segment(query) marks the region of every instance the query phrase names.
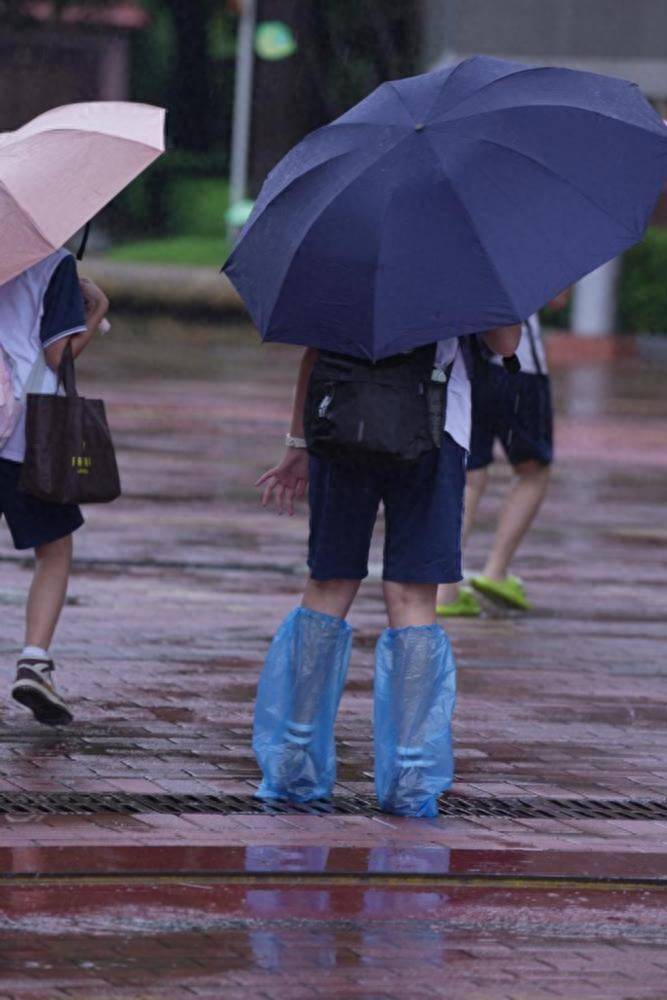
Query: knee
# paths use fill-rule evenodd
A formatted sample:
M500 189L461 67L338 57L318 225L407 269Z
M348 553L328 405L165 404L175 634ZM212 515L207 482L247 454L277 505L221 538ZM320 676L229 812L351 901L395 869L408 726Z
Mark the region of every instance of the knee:
M63 538L42 545L35 548L35 557L37 562L41 564L48 563L64 563L68 564L71 560L73 548L72 536L68 535Z
M391 581L385 581L384 588L384 597L390 626L397 628L432 624L435 620L435 609L437 588L436 584L403 583Z
M468 471L466 477L466 491L472 494L479 495L483 494L486 488L488 480L488 467Z
M347 615L361 582L356 580L336 579L322 581L309 578L302 604L313 610L343 618Z
M530 460L517 464L514 468L514 472L519 478L545 482L549 480L551 473L551 466L534 460Z

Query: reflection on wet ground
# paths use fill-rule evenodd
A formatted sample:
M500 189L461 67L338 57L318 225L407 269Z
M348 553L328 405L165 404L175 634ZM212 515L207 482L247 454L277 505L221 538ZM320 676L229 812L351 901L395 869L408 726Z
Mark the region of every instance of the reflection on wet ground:
M418 823L370 814L332 816L166 813L68 815L16 808L0 818L0 997L219 997L244 991L249 997L459 998L664 998L666 827L662 819L508 816L477 813ZM297 600L304 573L305 517L281 518L259 509L252 482L280 453L297 351L260 345L249 327L179 323L166 317L114 318L113 331L81 360L81 388L106 398L121 461L125 496L110 508L91 508L77 542L78 561L56 648L61 685L74 704L77 722L65 733L40 729L11 704L3 707L0 734L0 798L44 794L230 795L247 802L258 776L250 750L251 702L262 657L277 623ZM664 688L667 453L665 370L633 360L555 371L558 461L546 506L517 563L536 608L524 618L487 607L482 620L451 625L460 668L455 794L479 800L664 801L667 703ZM372 800L372 648L383 621L377 574L365 584L351 617L355 630L354 656L338 724L340 761L338 795ZM28 562L3 540L0 550L0 646L8 682L21 631ZM473 569L481 563L508 474L500 462L467 560Z

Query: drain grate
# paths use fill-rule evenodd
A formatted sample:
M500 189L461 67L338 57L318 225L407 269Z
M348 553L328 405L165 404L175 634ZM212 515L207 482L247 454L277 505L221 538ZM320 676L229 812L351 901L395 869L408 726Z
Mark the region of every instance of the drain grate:
M263 802L248 796L221 794L197 794L187 795L115 793L5 793L0 793L0 814L18 816L43 815L73 815L82 816L106 813L129 815L152 812L173 815L201 813L228 815L260 814L357 815L373 816L381 814L374 800L351 796L335 797L332 801L295 804L275 801ZM442 816L469 817L492 817L538 819L560 819L667 820L667 800L605 799L559 799L542 797L510 798L448 796L441 798L439 810Z

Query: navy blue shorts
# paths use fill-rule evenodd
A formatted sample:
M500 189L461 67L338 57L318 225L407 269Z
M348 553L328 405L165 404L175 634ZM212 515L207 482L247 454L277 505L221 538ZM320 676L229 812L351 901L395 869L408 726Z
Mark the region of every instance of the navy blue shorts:
M379 459L368 459L358 463L310 457L310 531L308 564L313 578L322 581L333 579L362 579L368 574L368 557L372 534L380 503L385 505L384 579L397 582L434 583L458 582L461 578L461 535L466 452L446 434L441 448L430 452L417 461L403 465Z
M527 461L534 461L546 466L553 461L553 420L549 377L545 375L521 372L511 375L498 365L486 363L478 365L472 383L472 420L471 443L468 465L469 470L484 468L492 463L494 440L499 440L511 465L516 466Z
M0 458L0 515L5 517L16 549L20 550L34 548L58 540L71 534L84 523L80 509L74 505L65 505L45 502L20 491L18 485L22 467L20 463Z

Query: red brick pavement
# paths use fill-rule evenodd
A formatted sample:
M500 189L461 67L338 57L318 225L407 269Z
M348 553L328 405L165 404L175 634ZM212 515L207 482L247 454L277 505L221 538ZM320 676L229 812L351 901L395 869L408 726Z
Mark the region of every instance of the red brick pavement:
M632 880L665 877L665 823L655 820L447 818L426 822L359 816L142 815L0 817L2 873L0 997L171 997L180 996L349 997L666 998L664 889ZM249 747L252 695L264 649L279 620L296 602L303 575L305 521L259 512L250 482L275 456L285 420L291 352L213 328L184 331L170 322L142 322L143 330L116 322L114 335L85 360L84 384L107 397L120 451L126 496L111 508L90 509L76 545L79 559L56 648L61 686L75 706L77 721L67 732L42 730L9 704L0 718L0 791L252 792L258 774ZM546 506L517 563L537 608L522 618L489 610L484 620L451 625L460 668L456 728L458 793L483 797L660 798L665 797L665 493L667 446L664 372L631 362L568 369L556 374L559 461ZM372 795L370 705L373 642L383 624L379 585L371 579L352 612L356 648L340 716L340 794ZM281 870L296 851L295 872L314 865L310 852L403 850L428 884L407 884L398 861L385 864L386 885L365 885L369 862L359 863L344 886L326 867L301 885L229 882L228 865L199 885L203 849L244 859L237 869L248 878L248 859L271 847L283 850L266 863ZM26 563L2 538L1 647L7 682L21 633L21 600L29 577ZM517 885L446 884L442 857L420 869L420 851L449 852L454 870L467 849L487 875L517 874ZM479 565L507 473L500 467L468 560ZM128 850L142 871L160 871L174 879L136 882L126 871ZM27 874L83 871L78 880L28 882ZM603 888L604 875L627 879L623 887ZM564 879L545 886L533 880L544 873Z

